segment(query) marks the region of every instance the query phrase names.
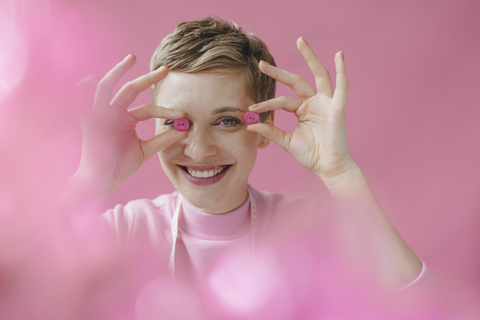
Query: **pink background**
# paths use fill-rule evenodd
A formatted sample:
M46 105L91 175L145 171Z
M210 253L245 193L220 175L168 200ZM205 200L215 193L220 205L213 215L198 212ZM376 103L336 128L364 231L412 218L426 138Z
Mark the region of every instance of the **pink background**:
M74 117L78 112L78 103L71 98L74 84L92 73L99 79L130 52L138 57L138 63L123 80L131 79L147 72L150 56L162 38L173 30L177 23L212 15L231 20L256 34L266 42L280 67L302 76L313 84L313 78L295 45L296 39L303 35L332 73L335 51L344 50L350 86L347 114L347 127L352 154L363 170L379 200L399 231L418 256L425 261L457 312L467 319L474 319L480 308L473 303L480 300L480 57L480 2L476 0L450 1L360 1L356 0L314 1L230 1L226 0L188 1L40 1L4 2L0 6L0 113L1 181L0 189L3 199L37 189L48 195L49 172L60 172L60 176L73 173L80 153L81 134ZM275 144L261 151L249 182L256 188L292 195L328 196L320 181ZM150 198L173 191L173 187L162 171L157 157L153 157L133 176L102 203L103 209L138 198ZM294 116L279 111L276 115L277 126L292 131L296 122ZM146 139L154 135L154 122L150 121L139 126L139 136ZM288 88L279 84L276 95L294 95ZM137 105L150 102L149 91L137 99Z

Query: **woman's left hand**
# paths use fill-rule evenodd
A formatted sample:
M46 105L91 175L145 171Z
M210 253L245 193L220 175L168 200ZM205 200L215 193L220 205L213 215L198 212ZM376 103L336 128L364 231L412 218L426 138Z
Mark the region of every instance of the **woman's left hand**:
M300 164L315 173L326 184L335 184L342 180L342 176L356 166L349 149L347 138L345 122L345 116L348 88L346 69L342 51L335 54L336 76L336 87L333 91L330 75L320 60L309 46L302 36L297 42L298 48L315 76L317 90L311 87L303 78L268 64L262 61L259 66L262 72L290 87L301 100L284 96L278 97L252 106L248 109L257 113L280 109L294 113L298 119L298 124L293 132L285 132L271 124L259 123L248 126L248 130L254 131L275 142L295 157Z

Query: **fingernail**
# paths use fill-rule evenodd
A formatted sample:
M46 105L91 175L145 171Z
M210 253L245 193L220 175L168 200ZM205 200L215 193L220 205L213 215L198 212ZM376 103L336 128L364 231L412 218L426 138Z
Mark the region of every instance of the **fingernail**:
M343 51L340 51L341 55L343 61L345 61L344 55Z
M271 65L269 63L263 60L260 60L260 63L263 63L267 65Z
M172 111L175 113L179 114L183 114L185 112L181 111L178 111L180 110L173 109Z
M96 79L95 75L90 75L84 78L84 79L79 82L81 83L87 83L94 82Z
M127 59L133 55L132 53L131 53L127 55L123 61L127 60Z
M166 67L167 66L163 65L161 66L157 69L152 72L159 72L163 71Z
M255 104L251 106L250 105L249 110L253 110L258 108L259 106L259 104Z
M301 39L302 38L304 42L308 45L308 43L304 37L302 35Z

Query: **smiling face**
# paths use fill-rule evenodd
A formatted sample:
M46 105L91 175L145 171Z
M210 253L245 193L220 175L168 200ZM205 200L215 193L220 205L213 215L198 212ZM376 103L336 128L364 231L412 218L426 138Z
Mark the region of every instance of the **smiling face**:
M240 206L247 198L247 180L256 160L257 149L268 146L268 140L256 133L248 131L244 118L249 106L256 103L246 93L243 77L233 74L193 73L171 72L160 84L160 89L156 98L156 104L164 107L186 112L186 118L190 124L187 138L177 142L160 152L159 156L163 169L178 191L194 206L205 212L216 214L228 212ZM156 133L158 134L167 130L174 130L173 121L157 119ZM270 116L266 122L272 123Z

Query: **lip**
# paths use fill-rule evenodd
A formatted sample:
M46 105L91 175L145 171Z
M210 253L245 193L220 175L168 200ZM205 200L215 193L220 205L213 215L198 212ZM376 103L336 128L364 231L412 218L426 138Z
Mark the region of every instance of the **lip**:
M214 184L221 180L233 165L227 165L226 169L220 173L212 177L204 178L200 178L194 177L184 170L181 165L177 165L188 181L195 185L202 186L206 186ZM220 165L198 166L192 166L188 165L188 167L193 169L194 170L195 170L203 171L208 170Z

